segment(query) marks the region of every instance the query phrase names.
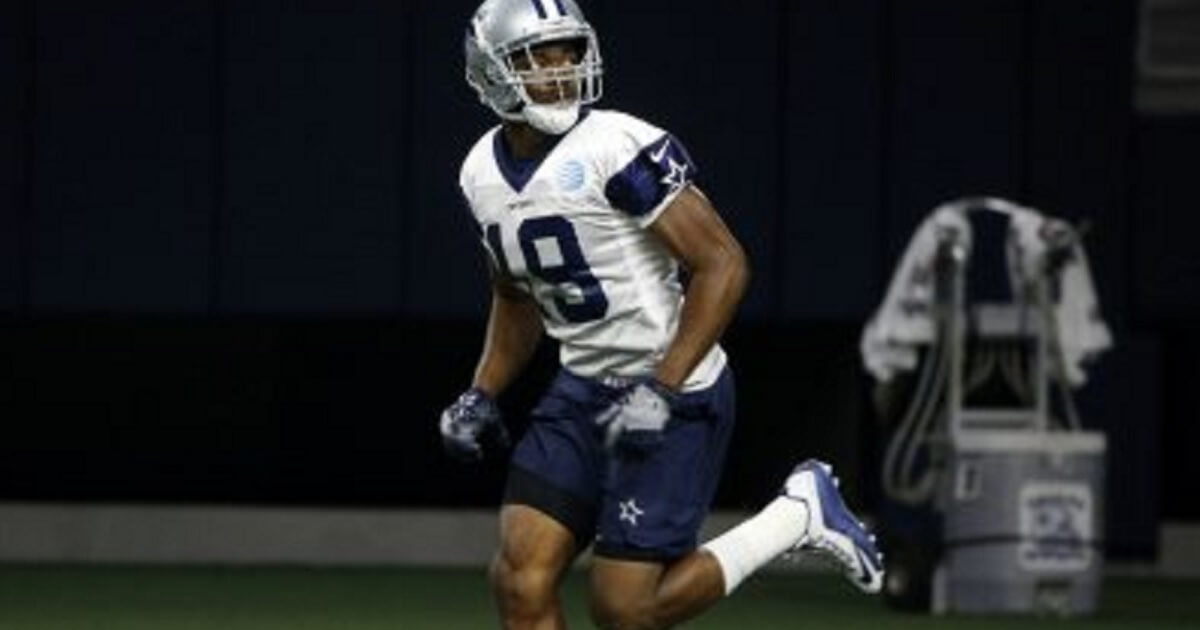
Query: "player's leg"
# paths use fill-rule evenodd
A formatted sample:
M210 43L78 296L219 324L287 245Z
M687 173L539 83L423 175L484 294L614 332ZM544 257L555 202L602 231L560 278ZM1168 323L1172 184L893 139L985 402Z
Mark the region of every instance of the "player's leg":
M500 546L493 559L490 569L491 584L503 627L510 630L558 630L566 627L557 591L561 577L576 555L576 543L570 530L553 518L534 508L522 505L505 504L501 509L500 522Z
M599 489L598 474L602 456L595 444L591 419L599 410L599 401L592 407L579 401L590 399L581 380L562 372L531 413L531 424L513 451L501 516L501 543L491 567L493 589L505 629L565 628L557 591L562 577L579 551L587 547L594 534Z
M849 509L840 494L830 466L815 460L807 460L796 466L785 482L778 497L758 514L704 545L721 567L726 592L732 592L744 579L774 558L787 551L794 551L819 554L839 567L847 579L864 592L876 593L881 589L883 574L883 559L875 544L875 538ZM796 527L799 522L804 524L803 528Z
M746 577L788 550L814 550L833 557L857 586L869 592L878 592L883 566L871 536L843 503L828 467L810 460L799 465L786 480L778 497L757 514L696 550L694 537L713 494L732 423L732 383L720 383L709 405L714 417L706 423L675 422L665 438L662 450L641 461L618 460L617 470L625 474L606 487L598 528L604 539L598 538L590 585L593 619L603 628L666 628L697 615L734 590ZM648 497L639 505L636 494Z
M872 537L843 503L828 465L810 459L796 467L785 483L779 497L755 515L700 548L672 562L625 560L599 556L594 561L591 579L592 615L598 626L614 630L666 628L696 616L733 591L746 578L779 555L792 550L820 553L832 559L857 588L873 594L881 589L883 570L882 560Z
M725 594L722 571L711 554L696 548L696 536L715 492L734 422L734 394L732 374L727 370L709 390L682 395L673 405L673 417L666 427L662 444L646 452L613 451L604 485L590 580L591 614L601 628L667 628L708 608Z
M722 572L714 557L706 551L698 550L668 564L666 563L595 557L590 575L591 615L598 627L608 629L667 628L697 615L710 607L725 595Z

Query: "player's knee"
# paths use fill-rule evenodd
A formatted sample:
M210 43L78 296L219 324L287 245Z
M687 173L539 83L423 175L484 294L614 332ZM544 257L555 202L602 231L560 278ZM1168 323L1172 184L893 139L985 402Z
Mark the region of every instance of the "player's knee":
M590 600L590 612L594 625L604 630L653 630L661 627L657 620L652 598L643 598L633 601L593 591Z
M495 597L506 615L518 617L536 617L553 604L556 578L552 570L534 565L516 563L502 553L493 560L490 570L490 580Z

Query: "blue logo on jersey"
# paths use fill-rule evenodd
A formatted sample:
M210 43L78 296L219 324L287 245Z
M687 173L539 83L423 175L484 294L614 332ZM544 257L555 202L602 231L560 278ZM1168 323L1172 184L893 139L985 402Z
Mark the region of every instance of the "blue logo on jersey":
M560 188L568 192L573 192L582 188L585 181L585 169L582 163L577 160L569 160L561 165L557 172L557 181Z

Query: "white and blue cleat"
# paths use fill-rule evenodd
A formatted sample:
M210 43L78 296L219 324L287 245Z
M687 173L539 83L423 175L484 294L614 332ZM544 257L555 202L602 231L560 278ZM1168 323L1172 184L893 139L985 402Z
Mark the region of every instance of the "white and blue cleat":
M883 556L877 549L875 538L847 507L837 488L837 482L829 465L811 458L796 466L785 482L781 494L789 498L806 503L809 509L809 522L806 534L792 550L798 553L811 552L832 560L855 586L866 593L877 593L881 590L884 572Z

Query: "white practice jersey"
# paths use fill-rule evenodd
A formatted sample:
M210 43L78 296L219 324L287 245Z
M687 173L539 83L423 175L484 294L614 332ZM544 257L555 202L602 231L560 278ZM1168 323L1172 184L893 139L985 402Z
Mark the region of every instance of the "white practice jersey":
M461 169L460 185L493 263L511 275L538 303L547 333L560 342L560 360L565 368L582 376L600 379L651 375L676 332L683 300L677 262L647 228L691 180L697 170L685 148L669 133L634 117L614 111L592 110L539 161L514 161L498 126L484 135L470 151ZM726 361L723 350L716 344L683 383L686 391L706 387L716 380Z

